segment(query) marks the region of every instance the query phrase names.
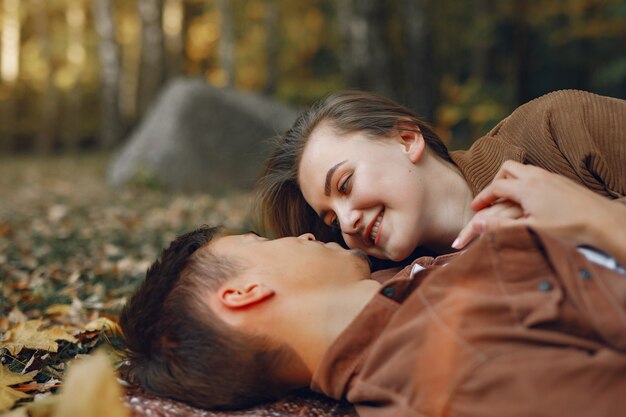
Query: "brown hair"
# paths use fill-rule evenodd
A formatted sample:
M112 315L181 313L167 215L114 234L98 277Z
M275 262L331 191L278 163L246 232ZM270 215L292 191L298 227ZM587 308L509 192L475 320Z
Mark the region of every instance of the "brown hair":
M235 409L275 399L288 391L275 376L275 371L288 355L286 349L273 347L264 339L235 331L217 317L203 299L207 292L216 291L220 285L243 268L235 260L216 257L206 246L214 237L219 229L202 227L175 239L149 269L146 278L122 311L120 320L129 352L129 360L125 372L130 381L143 387L146 391L210 409Z
M299 115L293 125L285 134L274 139L273 152L267 161L257 182L254 212L256 227L264 233L274 237L293 236L308 232L314 233L318 239L325 241L342 241L340 236L322 222L314 211L307 203L302 195L298 181L298 173L300 161L304 148L312 132L322 122L327 120L340 135L360 131L375 139L388 137L406 124L417 126L429 148L440 158L451 162L448 150L433 130L412 111L390 100L368 92L352 91L337 92L316 103L308 110Z

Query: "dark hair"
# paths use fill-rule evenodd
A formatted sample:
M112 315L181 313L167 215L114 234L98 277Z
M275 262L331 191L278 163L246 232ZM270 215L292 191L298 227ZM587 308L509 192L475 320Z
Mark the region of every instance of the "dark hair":
M308 110L299 115L291 128L283 135L274 139L273 152L267 161L257 182L254 213L256 226L262 233L275 237L294 236L311 231L320 240L342 242L341 236L321 221L316 213L307 203L302 195L298 181L298 173L300 161L304 148L312 132L321 122L326 121L340 134L345 134L360 131L374 139L387 138L394 132L409 126L416 126L421 133L428 147L437 156L447 161L451 161L447 148L432 129L411 110L387 99L368 92L352 91L346 91L333 94L315 104Z
M138 384L148 392L186 402L199 407L214 409L235 409L275 399L287 392L275 376L275 371L286 357L286 348L271 347L264 338L243 334L233 329L216 316L205 301L207 293L218 290L219 286L244 267L235 260L215 256L206 245L216 236L217 228L202 227L175 239L148 270L146 278L122 311L120 320L129 352L129 360L125 372L130 382Z

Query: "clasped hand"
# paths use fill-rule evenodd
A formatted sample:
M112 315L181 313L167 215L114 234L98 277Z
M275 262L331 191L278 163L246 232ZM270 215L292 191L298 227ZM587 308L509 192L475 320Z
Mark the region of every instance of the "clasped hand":
M616 258L622 265L626 265L626 205L607 199L564 177L544 170L540 168L507 160L502 166L492 182L475 197L470 207L477 212L472 219L462 230L452 246L457 249L463 248L478 235L502 227L521 224L544 229L578 244L588 244L606 252Z

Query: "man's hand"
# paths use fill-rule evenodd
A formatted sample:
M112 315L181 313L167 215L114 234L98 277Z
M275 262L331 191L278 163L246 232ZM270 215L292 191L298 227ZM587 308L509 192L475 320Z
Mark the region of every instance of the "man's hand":
M578 244L588 244L604 251L617 258L622 265L626 265L626 206L602 197L564 177L533 166L525 165L512 161L506 161L496 175L492 183L475 197L471 206L477 213L461 232L453 244L454 248L459 249L465 246L477 235L500 227L518 224L523 224L549 230L555 234L571 240ZM506 201L507 207L498 207ZM518 211L514 209L517 204Z

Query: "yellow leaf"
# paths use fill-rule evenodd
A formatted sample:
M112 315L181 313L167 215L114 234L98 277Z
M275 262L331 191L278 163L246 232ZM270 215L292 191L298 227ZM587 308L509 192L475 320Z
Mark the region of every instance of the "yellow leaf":
M121 398L123 391L117 380L110 364L105 354L100 351L89 357L74 363L67 374L53 417L79 416L84 417L130 417L130 413L125 407Z
M93 331L97 330L99 331L103 329L106 333L121 336L122 332L119 324L105 317L100 317L85 325L84 328L85 331Z
M53 304L48 307L45 311L46 316L47 315L57 315L66 316L70 314L72 306L71 304Z
M2 417L52 417L52 414L60 396L58 395L52 395L45 398L37 400L33 402L26 403L22 406L15 409L8 413L2 415Z
M43 321L39 319L37 320L31 320L25 323L21 323L7 333L7 338L0 346L6 348L14 357L24 348L57 352L58 346L55 340L65 340L74 343L78 340L60 327L56 326L48 329L39 330Z
M21 375L10 371L0 364L0 413L4 412L12 407L18 399L30 397L30 395L23 393L12 388L9 386L32 380L33 374Z

